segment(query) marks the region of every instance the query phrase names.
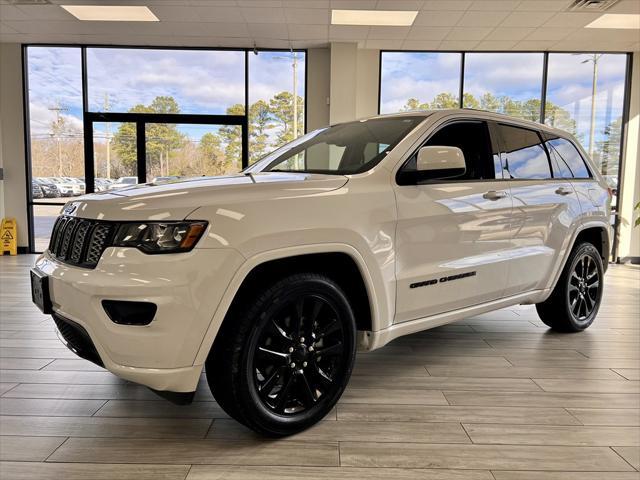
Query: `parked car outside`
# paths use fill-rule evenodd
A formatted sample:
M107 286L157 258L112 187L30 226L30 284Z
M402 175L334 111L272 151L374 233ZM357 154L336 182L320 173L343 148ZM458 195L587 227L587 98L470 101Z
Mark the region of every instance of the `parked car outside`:
M42 190L39 184L34 180L32 180L32 198L35 199L40 199L44 198L44 195Z
M64 197L68 197L72 196L79 195L81 191L79 185L73 182L71 182L67 179L63 177L51 177L51 180L54 182L60 193Z
M57 198L61 196L60 192L54 182L49 179L40 177L34 179L39 185L45 198Z
M377 350L395 338L508 306L535 303L541 321L557 332L579 332L593 324L600 305L610 243L610 195L605 181L573 136L548 126L488 112L462 109L396 114L340 124L316 130L276 150L237 175L200 178L123 189L115 195L92 195L67 203L54 227L49 249L37 259L32 275L33 301L46 313L51 313L61 335L74 352L125 379L144 385L179 404L192 401L203 370L216 401L230 416L263 435L280 436L296 433L318 422L333 409L349 381L357 350Z

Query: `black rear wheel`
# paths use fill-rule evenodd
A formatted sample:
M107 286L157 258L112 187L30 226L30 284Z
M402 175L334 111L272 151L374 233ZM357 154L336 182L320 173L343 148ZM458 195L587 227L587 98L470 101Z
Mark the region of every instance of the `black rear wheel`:
M574 247L552 294L546 301L536 305L538 313L542 321L554 330L566 332L576 332L584 330L593 323L598 311L601 301L603 289L603 265L599 252L591 243L580 243Z
M355 321L348 300L337 284L327 277L315 274L296 274L281 280L248 302L251 306L234 310L224 323L207 363L207 377L215 398L227 413L259 433L275 436L287 435L303 430L323 418L333 407L341 395L349 379L355 356Z

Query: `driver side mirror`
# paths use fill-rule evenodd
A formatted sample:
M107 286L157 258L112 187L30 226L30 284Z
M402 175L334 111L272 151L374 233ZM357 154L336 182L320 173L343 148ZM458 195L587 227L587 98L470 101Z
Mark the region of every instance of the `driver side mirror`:
M461 176L466 173L466 165L464 155L460 148L448 146L427 146L419 149L417 154L416 169L421 179L447 179Z

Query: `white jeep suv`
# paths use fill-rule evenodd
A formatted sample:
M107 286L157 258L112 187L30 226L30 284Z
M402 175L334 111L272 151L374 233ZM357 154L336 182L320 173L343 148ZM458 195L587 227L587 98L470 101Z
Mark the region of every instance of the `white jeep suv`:
M554 330L576 332L592 324L600 303L610 243L609 220L610 200L607 185L573 137L552 127L469 109L380 116L318 129L280 148L238 174L138 186L89 195L67 204L56 222L48 250L38 258L32 273L33 299L40 308L53 316L62 339L74 352L125 379L142 384L179 404L192 401L203 367L215 399L226 412L255 431L274 436L293 434L317 422L334 406L348 382L357 350L378 349L397 337L511 305L535 303L541 319Z

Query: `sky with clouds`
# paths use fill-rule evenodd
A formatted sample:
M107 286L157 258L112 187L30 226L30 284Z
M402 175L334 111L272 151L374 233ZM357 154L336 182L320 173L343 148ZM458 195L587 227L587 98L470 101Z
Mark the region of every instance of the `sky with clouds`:
M406 103L409 98L416 98L423 102L431 101L437 93L446 92L458 97L461 57L461 53L411 52L382 52L381 113L398 112ZM487 91L496 96L508 96L517 100L540 99L543 73L543 53L466 53L465 58L464 91L479 98ZM593 70L593 54L549 54L547 100L567 110L577 122L578 134L585 138L589 135ZM626 58L625 54L606 54L598 57L598 73L596 103L596 130L599 140L607 125L622 115Z

